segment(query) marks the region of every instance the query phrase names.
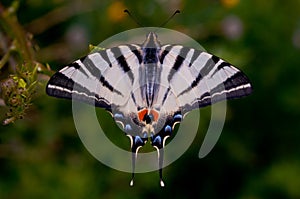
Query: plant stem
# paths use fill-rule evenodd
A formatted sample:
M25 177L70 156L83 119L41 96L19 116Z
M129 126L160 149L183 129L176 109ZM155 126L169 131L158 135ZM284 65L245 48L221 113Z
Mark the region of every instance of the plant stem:
M16 0L9 9L3 9L3 7L1 3L0 4L0 22L3 27L7 33L13 37L16 41L17 48L20 50L20 55L22 58L23 62L28 63L27 66L31 67L32 68L27 68L27 70L33 70L34 64L34 54L33 50L30 45L31 45L29 40L28 37L23 36L27 34L26 33L19 24L15 12L18 6L16 2Z
M4 66L7 62L8 62L10 57L9 58L10 54L10 51L9 51L6 53L5 54L0 61L0 71Z

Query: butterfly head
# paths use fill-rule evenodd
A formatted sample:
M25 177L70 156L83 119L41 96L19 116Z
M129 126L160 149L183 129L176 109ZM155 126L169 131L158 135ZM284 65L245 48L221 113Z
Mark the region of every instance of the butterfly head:
M157 35L153 32L151 32L147 34L146 39L143 44L142 46L145 48L160 48L161 45L159 41L158 40Z

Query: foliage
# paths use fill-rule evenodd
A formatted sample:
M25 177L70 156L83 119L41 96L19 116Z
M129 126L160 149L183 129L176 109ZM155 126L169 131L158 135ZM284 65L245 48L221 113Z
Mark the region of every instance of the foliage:
M19 9L16 13L16 4L3 0L1 9L0 30L1 60L0 65L3 96L5 104L14 110L5 118L18 118L27 112L26 117L12 125L0 126L0 198L152 198L257 198L300 198L300 169L299 124L300 112L300 66L299 56L300 48L300 1L218 0L185 0L177 1L149 0L137 1L59 0L41 1L37 0L19 1ZM130 174L107 168L92 157L81 143L74 127L70 102L47 97L44 93L43 83L50 70L38 62L48 63L55 70L87 53L89 43L96 44L113 35L137 25L122 12L125 8L129 9L143 25L152 26L158 25L178 8L182 12L169 22L166 27L180 31L199 41L207 50L233 63L244 71L248 75L254 86L254 94L246 98L228 102L227 120L220 139L211 153L203 159L198 159L197 155L205 132L209 123L209 108L202 110L199 132L192 146L183 156L164 170L166 188L161 189L158 184L158 177L156 172L137 175L135 187L129 187ZM112 139L128 141L121 131L114 125L109 115L100 109L99 116L110 131ZM1 116L5 117L2 113L8 109L0 106ZM33 97L36 92L41 94L32 101ZM34 104L29 110L25 104ZM37 51L35 43L41 47ZM34 37L27 35L31 32Z
M1 33L0 31L1 39L1 53L3 53L2 59L0 61L0 67L1 73L6 75L9 74L8 77L0 82L0 89L3 101L9 110L6 114L7 119L4 120L3 124L8 124L13 122L18 119L23 118L25 113L31 104L33 96L36 92L39 83L38 76L38 72L42 72L45 67L34 59L34 52L30 36L22 28L18 22L16 14L19 5L18 1L14 1L10 7L6 9L0 3L0 11Z

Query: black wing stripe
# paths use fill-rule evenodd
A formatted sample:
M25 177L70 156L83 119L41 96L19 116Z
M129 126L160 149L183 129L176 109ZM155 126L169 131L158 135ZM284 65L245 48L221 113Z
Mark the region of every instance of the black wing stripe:
M221 59L214 55L212 55L212 57L208 59L206 63L200 71L197 76L192 82L188 88L187 88L179 94L179 96L184 94L188 92L198 85L203 78L204 77L210 73L211 71L216 65L220 60ZM197 51L194 51L193 55L190 62L189 66L193 65L195 61L198 57L201 59L201 51L195 50ZM217 70L213 73L215 73L219 70ZM194 66L197 67L201 67L199 66Z
M251 94L252 90L252 88L248 79L242 72L238 72L232 76L222 83L211 89L210 93L204 93L201 97L197 99L199 107L201 107L209 105L225 99L233 99L242 97Z
M217 72L219 70L223 69L225 67L229 67L230 65L230 64L224 61L217 67L217 68L215 72Z
M100 78L100 82L101 82L103 86L107 88L111 91L118 94L119 95L124 96L121 92L113 87L104 77L105 76L101 76Z
M212 58L211 58L215 65L216 64L219 62L220 58L214 55L212 55Z
M171 45L170 45L166 47L161 54L159 60L161 64L163 63L166 56L170 51L171 50L173 46Z
M140 52L137 48L136 46L132 45L127 45L130 49L132 53L134 53L137 58L139 62L140 65L142 62L142 56Z
M93 59L88 56L87 55L85 59L83 59L83 66L81 67L84 67L95 77L101 82L103 86L107 88L112 92L114 92L118 94L119 95L123 96L122 93L112 86L105 78L101 73L101 72L98 67L94 64Z
M196 76L196 80L195 78L194 80L189 87L182 91L178 96L180 96L188 92L198 85L199 83L203 78L202 74L200 72L197 77Z
M76 62L74 62L70 64L69 67L74 67L76 69L80 69L80 65Z
M89 77L89 73L88 75L85 70L79 65L81 64L77 62L82 62L80 60L78 61L76 61L70 64L69 67L72 67L76 70L78 70L82 73L87 77Z
M210 59L208 59L206 63L200 71L200 74L203 76L205 76L209 74L216 65L216 63L221 59L213 55L212 56Z
M190 67L195 63L193 62L199 57L202 52L203 51L198 50L194 50L194 52L189 64L189 68Z
M166 100L170 90L170 86L165 93L162 101L162 106L163 106Z
M107 53L107 50L103 50L98 52L101 56L104 62L105 61L109 67L112 67L112 63L111 63Z
M183 46L180 50L179 54L177 56L171 71L170 72L168 76L168 81L170 82L172 79L174 75L179 69L182 66L185 59L187 55L190 50L190 48L184 47Z
M234 99L246 96L251 94L252 92L252 86L248 78L243 72L239 71L233 75L229 77L223 82L220 83L213 88L210 89L210 91L204 93L191 104L187 104L182 107L182 112L185 113L189 112L191 110L201 108L218 102L223 100L230 99Z
M132 85L134 81L134 76L126 60L119 47L113 47L115 48L111 48L111 52L112 52L115 58L118 62L119 65L125 73L127 73L128 76L131 81Z
M112 67L112 64L108 56L107 51L108 50L100 50L98 51L93 51L89 54L91 55L94 54L99 54L99 55L107 66ZM80 61L84 63L86 57L90 55L87 55L87 56L81 58Z
M228 63L224 61L221 61L223 62L219 65L217 67L214 71L210 76L211 77L212 77L219 71L225 68L226 67L230 67L232 66Z
M98 67L94 64L93 60L88 56L85 57L79 60L82 62L84 68L85 67L90 73L90 74L97 78L99 78L101 76L101 72Z
M206 75L210 72L211 68L215 67L215 66L221 59L213 55L210 61L210 59L209 59L204 67L198 74L196 78L191 84L190 87L189 87L180 93L179 96L188 92L199 84L202 79L203 79L204 75ZM228 63L223 61L222 62L215 70L210 77L211 78L220 70L227 66L228 67L232 66ZM196 50L195 52L197 54L198 54Z
M93 92L92 92L86 88L76 83L70 78L59 72L56 72L51 78L48 83L46 88L46 92L48 95L60 98L73 99L103 108L107 109L105 110L110 110L110 106L106 99L98 96L99 95Z
M74 81L72 79L68 78L63 74L59 72L58 72L54 74L49 81L47 86L48 88L48 85L53 85L65 88L69 90L73 90L74 85ZM53 93L48 93L49 90L47 88L47 94L51 95ZM59 97L58 95L57 97Z

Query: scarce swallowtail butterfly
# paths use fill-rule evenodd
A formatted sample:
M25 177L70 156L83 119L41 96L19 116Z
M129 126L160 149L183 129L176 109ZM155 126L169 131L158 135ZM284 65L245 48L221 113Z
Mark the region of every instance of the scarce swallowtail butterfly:
M51 77L46 87L47 94L54 97L72 99L93 105L104 109L111 113L116 122L121 123L125 133L130 138L131 144L133 170L131 184L133 185L135 163L138 151L149 140L151 144L158 152L158 166L161 186L165 186L162 177L163 153L166 139L172 135L175 124L180 123L186 114L192 110L207 106L222 100L238 98L249 95L253 90L249 80L243 72L216 56L203 51L175 44L161 45L155 32L150 32L146 37L145 41L140 45L134 44L126 44L102 50L95 51L84 57L69 64Z

